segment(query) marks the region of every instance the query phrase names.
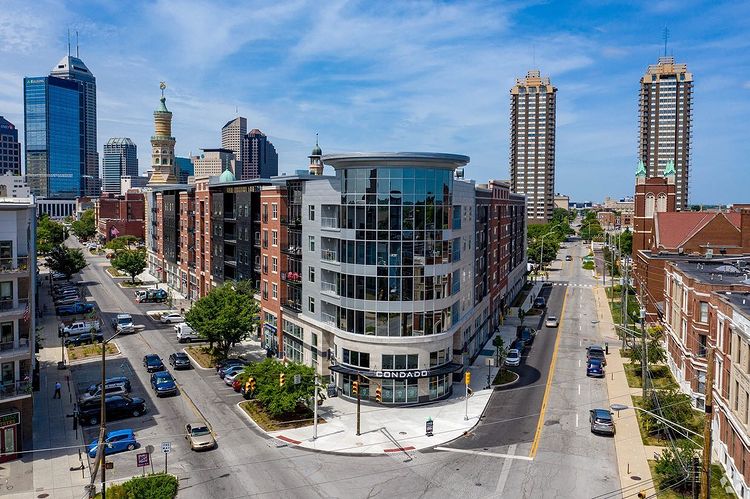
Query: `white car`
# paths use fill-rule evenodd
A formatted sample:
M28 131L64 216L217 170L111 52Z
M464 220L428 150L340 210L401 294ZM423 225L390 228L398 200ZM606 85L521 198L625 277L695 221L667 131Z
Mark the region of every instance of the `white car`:
M184 319L180 314L176 313L168 313L170 314L166 314L161 317L161 322L165 324L169 324L178 323L184 322Z
M243 372L244 372L244 366L242 366L243 368L233 373L225 375L223 379L226 385L231 386L232 386L233 382L237 376Z
M521 356L520 352L516 349L510 349L506 355L505 364L508 366L520 366Z
M548 316L545 322L545 326L547 327L554 328L558 327L559 323L559 321L557 317L553 316Z

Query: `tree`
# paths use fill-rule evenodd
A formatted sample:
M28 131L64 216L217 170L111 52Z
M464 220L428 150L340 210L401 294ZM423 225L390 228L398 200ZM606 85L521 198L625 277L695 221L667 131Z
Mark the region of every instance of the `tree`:
M260 362L253 363L246 367L239 377L243 383L250 377L254 377L256 384L256 389L253 395L264 407L272 417L277 418L296 411L302 402L314 403L314 382L315 368L299 363L291 362L284 364L272 358L267 358ZM280 386L279 376L283 372L286 378L284 386ZM295 374L300 376L300 384L294 383Z
M71 224L71 228L74 234L80 239L88 239L96 234L96 224L94 210L89 208L88 210L84 211L80 219L72 222Z
M695 414L690 396L675 388L655 390L643 401L643 409L652 412L671 422L696 432L701 430L701 424L696 425ZM684 437L684 431L673 428L646 413L640 413L644 429L648 434L666 437Z
M50 270L64 274L68 280L74 274L80 271L88 265L80 249L69 248L61 244L52 248L47 257L47 264Z
M502 372L504 366L504 362L507 355L507 348L505 347L503 338L498 334L493 340L493 345L496 349L496 364Z
M127 274L131 277L131 282L135 285L135 276L142 273L146 267L146 259L145 252L141 250L121 250L111 261L112 265L114 268Z
M110 241L105 244L105 248L113 250L116 252L126 249L131 250L132 248L139 240L137 237L130 235L126 235L111 239Z
M622 255L632 255L632 247L633 235L631 231L626 228L620 235L620 247Z
M656 460L655 470L661 479L660 486L672 488L678 491L688 491L692 485L690 477L693 458L696 454L696 448L690 441L681 441L673 449L668 447L664 449Z
M50 252L54 247L63 243L67 236L65 228L62 224L54 221L45 213L38 219L36 232L37 244L37 249L38 253L45 254Z
M663 329L660 325L647 328L647 363L651 365L662 363L666 360L666 353L662 345L663 333ZM632 338L633 343L628 354L632 364L640 364L641 360L641 343L640 338ZM640 367L636 372L640 377Z
M229 282L210 291L208 295L198 300L186 314L186 320L195 331L209 342L209 347L215 350L221 357L226 357L231 347L242 340L252 331L256 329L259 318L259 307L257 302L249 291L251 287L246 283L235 283Z

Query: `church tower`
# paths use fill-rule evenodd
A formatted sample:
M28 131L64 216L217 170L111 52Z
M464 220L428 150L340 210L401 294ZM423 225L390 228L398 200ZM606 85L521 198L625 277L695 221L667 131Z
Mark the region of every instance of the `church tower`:
M636 172L636 181L634 203L634 225L632 251L634 261L638 250L651 250L651 237L656 212L677 212L676 199L675 171L672 161L668 162L661 177L647 177L647 167L641 159Z
M310 161L309 166L309 173L312 175L322 175L324 166L322 160L322 151L319 145L317 135L316 133L316 144L311 153L309 157Z
M166 84L162 81L160 85L162 94L159 107L154 112L155 135L151 137L152 151L152 168L153 172L149 181L149 185L177 183L177 178L175 172L175 162L174 147L176 142L171 130L172 114L167 108L165 102L164 91Z

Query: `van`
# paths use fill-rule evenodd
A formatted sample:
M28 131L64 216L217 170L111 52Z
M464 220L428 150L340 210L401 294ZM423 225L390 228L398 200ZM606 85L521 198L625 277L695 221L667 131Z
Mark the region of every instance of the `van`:
M202 338L186 323L180 323L174 326L176 333L178 342L181 343L186 342L190 342L195 340L199 340Z

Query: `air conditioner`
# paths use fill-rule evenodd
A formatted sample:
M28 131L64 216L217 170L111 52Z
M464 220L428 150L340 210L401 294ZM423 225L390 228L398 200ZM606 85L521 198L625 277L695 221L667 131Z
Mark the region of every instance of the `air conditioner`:
M706 252L706 258L712 258L713 256L713 249L707 249Z

